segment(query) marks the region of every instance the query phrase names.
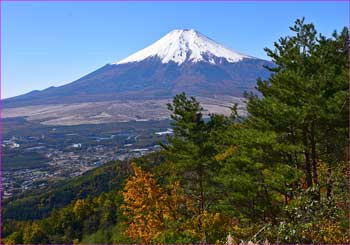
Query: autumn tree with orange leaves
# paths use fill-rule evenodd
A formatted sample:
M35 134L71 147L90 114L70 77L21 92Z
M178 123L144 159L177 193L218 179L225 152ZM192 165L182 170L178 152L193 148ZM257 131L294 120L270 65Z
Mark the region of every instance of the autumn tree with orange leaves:
M127 230L128 235L137 242L150 243L167 239L168 232L175 233L179 236L185 228L186 215L192 212L193 214L193 203L183 195L183 192L177 181L168 189L169 193L159 185L152 174L144 171L139 167L133 164L134 175L129 178L125 186L125 191L123 192L124 204L122 208L124 215L129 218L129 222ZM190 237L195 235L195 233L188 232L186 236Z
M178 182L171 184L169 188L162 188L157 182L152 174L144 171L133 163L134 176L130 177L127 182L123 193L124 203L122 207L124 214L129 220L127 231L128 235L136 242L149 243L193 243L204 239L211 242L220 242L219 238L225 237L227 233L227 225L228 219L218 213L212 213L205 211L199 215L193 201L190 196L186 195ZM203 234L207 237L203 238Z

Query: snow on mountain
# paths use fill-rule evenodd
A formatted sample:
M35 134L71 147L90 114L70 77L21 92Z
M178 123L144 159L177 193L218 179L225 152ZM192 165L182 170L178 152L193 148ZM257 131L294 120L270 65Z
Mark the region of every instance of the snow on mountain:
M239 53L223 46L200 33L192 29L177 29L170 32L153 44L143 49L120 61L112 63L118 65L133 62L138 62L150 58L156 57L160 58L162 63L168 63L172 61L180 65L186 61L189 61L195 63L201 61L208 62L216 65L216 58L221 58L230 63L234 63L240 61L244 58L255 58L250 56Z
M70 83L57 87L52 87L39 91L35 91L22 95L4 100L2 104L4 108L17 108L32 105L53 105L63 103L67 104L104 102L117 100L124 101L134 101L160 99L170 99L177 94L185 91L188 95L206 98L228 96L241 97L245 91L254 91L257 78L267 79L271 74L263 66L273 66L272 62L239 53L225 47L194 30L174 30L150 46L114 64L107 64L92 72ZM99 112L89 116L92 121L102 118L107 120L119 108ZM137 120L144 119L141 115L148 114L145 112L134 115ZM66 117L70 120L70 116L76 114L71 114ZM153 104L147 104L152 108ZM104 117L102 112L106 112Z

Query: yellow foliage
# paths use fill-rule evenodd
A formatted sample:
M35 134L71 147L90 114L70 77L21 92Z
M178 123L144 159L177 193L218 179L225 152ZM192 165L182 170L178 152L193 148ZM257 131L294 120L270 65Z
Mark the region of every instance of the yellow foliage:
M26 227L25 228L23 234L23 243L28 244L32 244L39 243L39 241L43 241L45 238L45 233L38 223L32 223L32 224Z
M16 242L16 238L15 238L11 236L8 237L3 239L3 244L16 244L19 242Z
M125 204L122 206L123 212L130 220L127 230L128 235L134 240L145 243L151 243L156 240L159 235L166 229L166 223L180 219L182 214L177 211L183 208L187 208L188 201L182 194L182 190L178 182L174 183L171 187L170 194L169 196L164 189L157 183L153 175L142 170L133 163L133 170L135 175L130 177L127 182L123 194Z
M254 236L254 235L262 228L257 225L246 226L240 226L239 224L235 224L231 227L232 229L231 239L235 242L234 243L246 243L251 240Z
M305 232L305 236L309 238L309 239L318 243L333 244L349 244L350 242L348 235L347 237L347 232L341 227L341 223L334 220L329 219L325 219L320 222L316 224L314 224L311 230L312 231Z
M222 153L220 153L215 156L215 160L219 161L223 161L225 160L234 154L237 148L236 146L231 146Z
M78 199L74 204L73 208L73 212L75 216L79 219L83 219L85 217L89 215L90 210L90 206L87 200Z
M200 241L213 243L218 242L224 242L228 233L229 226L227 218L218 213L212 213L205 211L199 214L197 209L195 208L194 201L186 195L178 182L173 183L168 189L164 189L158 184L153 175L142 170L135 165L132 165L135 175L127 180L123 194L124 199L123 212L128 218L129 222L127 230L128 235L137 242L146 243L153 243L159 240L160 236L171 229L175 234L185 232ZM217 239L211 241L208 237Z
M230 220L226 217L219 213L212 213L206 210L204 210L202 214L197 215L193 216L191 221L187 225L187 230L191 232L194 237L198 237L203 243L225 243L227 234L229 233L230 227ZM216 239L214 240L208 240L210 239Z

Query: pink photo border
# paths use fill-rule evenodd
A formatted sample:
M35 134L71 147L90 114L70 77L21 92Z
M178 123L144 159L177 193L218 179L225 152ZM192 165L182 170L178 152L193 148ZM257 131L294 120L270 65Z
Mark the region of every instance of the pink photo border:
M215 0L150 0L86 0L0 0L0 141L2 144L2 85L2 31L2 2L102 2L100 3L107 2L161 2L213 2L217 3L224 2L255 2L259 3L264 2L297 2L295 3L304 2L348 2L348 27L350 30L350 0ZM349 221L348 235L350 238L350 123L348 129L348 133L347 160L347 165L346 176L349 190L348 191L349 195L348 204L348 210L347 217ZM4 244L2 242L2 194L3 190L2 181L2 145L0 145L0 244ZM350 87L350 68L348 73L348 77L349 89ZM348 102L347 106L350 107L350 96L348 92ZM348 64L350 64L350 53L349 51ZM88 245L106 245L104 244L85 244ZM350 122L350 109L349 111L349 124ZM283 244L270 244L273 245L285 245ZM69 244L59 244L62 245L71 245ZM350 51L350 44L349 49Z

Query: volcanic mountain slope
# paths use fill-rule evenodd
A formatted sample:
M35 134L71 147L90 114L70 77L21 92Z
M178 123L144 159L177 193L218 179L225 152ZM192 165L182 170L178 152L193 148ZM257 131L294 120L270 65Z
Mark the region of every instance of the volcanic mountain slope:
M71 83L58 87L53 87L40 91L35 91L19 96L7 99L2 102L5 109L4 117L11 115L11 108L34 106L51 106L63 104L68 105L80 103L88 104L115 101L115 103L129 101L133 102L147 100L166 100L183 91L190 95L213 99L227 96L241 97L244 91L253 91L257 77L266 78L269 74L263 66L272 64L270 62L239 53L227 48L192 29L172 31L153 44L120 61L108 64L93 72ZM104 112L99 109L95 116Z

